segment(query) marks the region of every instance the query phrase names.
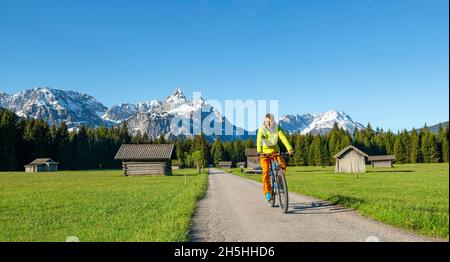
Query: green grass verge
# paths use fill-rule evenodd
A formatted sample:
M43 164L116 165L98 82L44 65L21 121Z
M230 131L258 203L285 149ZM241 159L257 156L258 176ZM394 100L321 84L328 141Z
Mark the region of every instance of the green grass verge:
M351 174L336 174L333 167L288 167L287 174L288 187L290 192L295 192L319 198L337 204L356 209L361 214L385 223L409 230L428 236L449 238L449 164L444 162L439 164L396 164L394 168L387 169L367 167L367 172L357 178ZM245 175L240 173L238 169L231 169L234 174L261 182L261 175Z
M68 236L77 236L82 242L87 241L189 241L191 218L197 202L205 193L207 185L207 177L205 173L196 175L194 170L174 170L174 175L166 177L124 177L120 170L98 171L61 171L53 173L0 172L0 241L65 241Z

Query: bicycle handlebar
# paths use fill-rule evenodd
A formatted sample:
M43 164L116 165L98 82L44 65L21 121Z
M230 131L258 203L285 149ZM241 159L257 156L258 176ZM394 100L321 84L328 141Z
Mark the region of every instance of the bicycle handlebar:
M280 156L281 155L287 157L285 156L289 157L290 156L288 152L282 152L280 153L266 154L262 153L258 154L259 156L270 157Z

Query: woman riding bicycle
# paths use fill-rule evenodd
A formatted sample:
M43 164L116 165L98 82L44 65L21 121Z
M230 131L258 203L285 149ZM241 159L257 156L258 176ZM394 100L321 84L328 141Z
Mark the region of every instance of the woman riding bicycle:
M280 149L278 145L278 139L280 139L288 151L289 155L292 155L293 153L292 147L286 137L282 128L277 125L272 114L266 114L264 124L259 127L257 137L257 151L260 158L260 162L262 169L263 190L266 200L270 202L271 196L271 186L270 175L269 175L271 155L279 153ZM273 157L277 158L278 162L282 169L284 174L286 170L286 165L282 156L278 154Z

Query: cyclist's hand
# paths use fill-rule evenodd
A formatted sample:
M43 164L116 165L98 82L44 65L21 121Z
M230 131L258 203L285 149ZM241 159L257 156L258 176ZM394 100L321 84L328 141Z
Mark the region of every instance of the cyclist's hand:
M293 152L292 150L288 152L289 156L292 156L294 154L294 150Z

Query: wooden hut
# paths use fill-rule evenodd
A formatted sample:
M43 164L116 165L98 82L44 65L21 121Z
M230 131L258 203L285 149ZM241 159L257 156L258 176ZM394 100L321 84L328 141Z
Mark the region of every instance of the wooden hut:
M56 162L50 158L38 158L23 167L25 167L25 172L53 172L58 170L58 166L59 162Z
M246 149L245 154L247 158L247 168L250 169L261 169L260 161L258 156L257 153L257 149L255 148L251 148L253 149Z
M122 166L125 176L136 175L171 175L172 173L171 158L174 146L173 144L123 144L120 148L115 157L118 160L122 160Z
M246 149L245 154L247 158L247 170L245 170L245 173L254 173L259 174L257 173L262 173L262 169L260 164L260 160L257 154L257 149L255 148L248 148L250 149Z
M230 161L220 161L218 166L219 168L223 168L230 169L232 164L232 162Z
M351 145L346 147L339 152L333 156L336 160L335 173L362 173L366 171L365 162L365 158L369 156L354 146Z
M236 165L237 168L244 168L245 166L245 162L237 162Z
M385 167L389 168L393 167L393 161L395 160L395 156L393 155L378 155L374 156L369 156L367 160L371 162L372 167Z

